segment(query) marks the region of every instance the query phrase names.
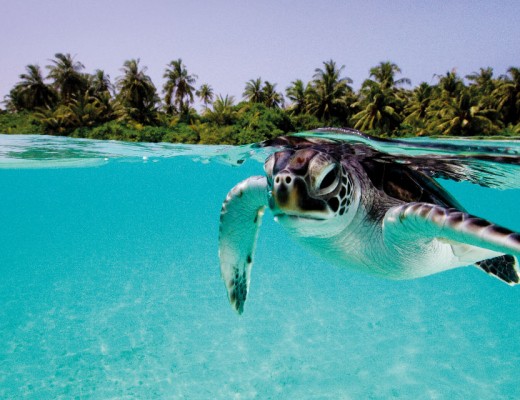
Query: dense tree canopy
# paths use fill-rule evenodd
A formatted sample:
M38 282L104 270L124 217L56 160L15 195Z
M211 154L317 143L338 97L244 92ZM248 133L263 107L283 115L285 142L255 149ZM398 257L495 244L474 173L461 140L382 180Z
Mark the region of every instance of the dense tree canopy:
M233 96L216 93L208 82L196 87L198 77L189 71L180 58L170 62L164 70L163 99L159 96L155 85L138 58L126 60L114 84L104 71L97 69L92 74L84 73L85 66L68 53L57 53L46 68L50 72L45 77L37 64L30 64L5 99L6 111L0 111L0 133L44 133L106 139L200 143L249 143L292 132L324 126L354 127L375 135L390 136L440 135L461 136L520 135L520 68L512 67L496 78L492 68L482 68L464 77L459 76L455 70L436 75L436 81L430 84L424 82L413 88L409 79L401 76L401 69L394 63L385 60L368 71L368 76L356 93L352 87L352 80L344 74L345 67L330 59L315 69L310 82L295 78L282 94L274 82L257 78L245 82L242 102L236 103ZM192 107L197 97L201 105L200 113Z
M146 73L147 67L139 68L140 59L133 59L125 62L121 70L123 75L117 78L116 85L118 92L116 99L119 110L119 114L121 118L140 123L154 125L157 119L157 106L160 100L155 87L150 77Z
M57 53L55 55L55 59L51 60L52 65L47 66L49 73L48 78L53 79L53 85L60 95L63 103L69 103L74 97L81 96L87 86L87 81L81 72L85 67L82 63L74 60L74 57L69 54Z
M40 67L37 65L28 65L26 68L26 72L20 75L20 81L11 91L9 96L10 100L9 106L12 111L20 111L25 110L32 111L41 108L51 108L57 103L58 97L58 93L50 86L45 83Z

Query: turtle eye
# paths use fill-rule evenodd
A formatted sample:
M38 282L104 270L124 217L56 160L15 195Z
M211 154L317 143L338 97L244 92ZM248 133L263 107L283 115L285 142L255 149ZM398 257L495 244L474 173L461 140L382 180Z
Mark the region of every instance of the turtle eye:
M336 178L336 175L334 169L333 169L325 175L319 186L319 191L324 190L333 184Z
M316 185L315 185L317 193L321 195L327 194L333 191L337 186L339 181L338 174L338 168L336 164L332 164L325 168L316 181Z

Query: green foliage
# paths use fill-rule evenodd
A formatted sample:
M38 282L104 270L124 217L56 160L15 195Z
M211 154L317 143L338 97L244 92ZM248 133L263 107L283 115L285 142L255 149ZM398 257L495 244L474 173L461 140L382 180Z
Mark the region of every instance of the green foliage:
M135 130L129 129L123 125L115 121L113 121L101 125L91 129L78 128L73 131L71 135L73 137L87 138L91 139L108 140L127 140L132 136Z
M37 65L28 65L26 68L26 73L19 75L21 81L11 90L7 104L9 109L13 111L33 111L41 107L51 107L55 106L58 100L58 94L52 87L45 83L40 67Z
M395 74L401 72L397 65L389 62L383 62L370 70L370 77L375 79L368 79L364 81L360 93L359 100L353 105L361 110L352 117L355 128L366 131L377 131L389 135L395 134L403 120L403 111L407 95L396 86L404 84L410 84L410 80L406 78L395 80Z
M258 103L254 104L242 104L237 111L238 113L238 119L237 123L240 127L254 129L266 126L284 131L288 131L292 129L290 118L288 117L287 113L280 109L276 108L270 108L263 104Z
M312 89L309 84L305 85L301 79L296 79L298 80L292 81L290 86L286 89L286 93L287 97L291 102L287 109L290 114L297 116L301 114L305 114L309 108L309 99Z
M299 114L297 115L291 115L290 117L291 123L293 127L295 132L300 132L314 129L318 128L322 125L317 117L313 115L309 114Z
M47 67L49 70L49 78L53 80L53 87L57 90L61 97L62 103L67 104L74 98L82 95L86 88L88 83L86 77L79 72L85 67L82 63L74 61L74 57L69 54L57 53L54 60L50 61L54 64Z
M479 99L471 95L471 91L467 88L463 88L457 97L450 97L442 101L442 107L438 107L434 112L435 118L431 123L431 129L443 135L458 136L471 136L477 134L490 135L497 134L499 127L493 122L495 110L482 108Z
M25 111L15 113L0 111L0 133L9 134L40 134L44 133L42 128L38 121L31 112Z
M170 128L163 136L161 141L165 142L178 143L194 144L199 142L199 135L196 130L193 129L192 126L183 123L179 123L174 128Z
M208 84L202 84L200 88L196 91L196 95L197 95L204 105L205 109L207 109L209 104L213 102L214 95L213 88Z
M134 121L141 124L154 125L157 123L157 105L159 102L159 98L157 94L156 89L150 77L145 74L147 67L139 68L140 59L132 59L125 62L122 69L123 75L117 79L116 85L119 92L116 98L116 113L120 120L128 122Z
M208 145L219 144L223 144L230 145L235 144L235 138L237 134L237 129L235 125L220 126L210 123L204 123L197 127L197 130L199 138L199 143Z
M155 143L162 142L185 143L198 143L198 133L185 124L179 124L172 128L163 126L154 126L130 125L116 121L112 121L98 126L91 129L84 127L74 129L70 134L71 137L84 138L103 140L117 140L135 142L151 142Z
M344 66L338 68L333 60L324 63L324 69L316 68L312 84L308 90L308 104L307 111L311 113L327 124L336 124L346 122L349 116L349 101L352 88L348 85L353 82L350 78L341 76Z
M243 94L244 99L251 104L262 104L269 108L279 108L283 103L283 97L280 93L276 91L276 84L271 83L267 81L262 82L262 78L258 78L254 80L253 79L247 82Z
M225 126L232 125L236 122L237 118L237 111L235 106L234 108L234 97L226 95L225 97L219 95L213 104L213 110L208 109L204 112L203 117L208 121L218 126Z
M217 94L207 82L195 90L197 75L189 73L181 58L170 62L164 71L163 99L159 97L155 86L138 59L126 60L114 86L102 69L91 74L83 73L85 66L69 54L57 53L47 68L50 74L45 78L38 64L29 65L5 99L6 111L0 111L0 133L41 133L107 140L217 144L243 144L265 140L284 134L327 126L355 127L370 134L388 137L435 135L492 137L491 136L520 136L520 68L510 67L505 75L494 77L492 68L482 68L462 79L454 70L437 76L437 82L408 89L410 82L407 78L399 78L400 68L392 62L382 62L369 70L369 75L357 93L351 88L352 79L343 76L344 67L331 60L323 62L322 68L316 68L311 81L294 80L285 91L287 102L273 83L257 78L246 82L242 102L236 104L233 96ZM201 115L192 106L196 95L203 105Z
M189 74L181 59L178 59L169 63L163 76L166 80L164 87L165 99L164 97L165 109L168 114L172 114L176 113L182 115L189 113L189 106L194 100L194 86L197 76Z

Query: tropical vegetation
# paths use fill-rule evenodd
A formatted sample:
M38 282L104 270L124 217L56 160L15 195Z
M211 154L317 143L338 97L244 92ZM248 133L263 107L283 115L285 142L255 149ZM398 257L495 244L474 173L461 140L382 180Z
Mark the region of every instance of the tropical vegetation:
M284 91L277 88L277 84L259 77L246 81L240 102L228 94L216 94L209 83L197 84L198 76L189 72L181 58L169 62L164 69L162 91L158 90L139 59L126 60L114 81L101 69L86 74L84 65L69 54L57 53L44 69L36 64L28 65L4 101L5 109L0 111L0 133L37 133L101 139L113 139L133 141L241 144L260 141L292 132L312 129L322 126L353 127L375 135L391 137L400 136L520 136L520 67L510 67L504 75L495 76L492 68L483 68L462 78L455 70L436 75L433 83L422 82L414 88L395 63L385 61L370 69L368 77L356 92L352 87L353 81L345 73L345 67L330 59L315 69L310 81L295 79ZM194 108L197 98L200 110Z

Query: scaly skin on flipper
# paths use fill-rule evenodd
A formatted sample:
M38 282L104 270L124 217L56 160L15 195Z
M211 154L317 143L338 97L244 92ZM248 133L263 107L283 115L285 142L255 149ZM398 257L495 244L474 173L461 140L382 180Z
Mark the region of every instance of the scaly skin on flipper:
M239 183L229 192L223 204L220 219L219 244L219 254L221 270L221 274L226 286L230 303L240 315L242 312L249 288L250 276L258 233L267 201L267 181L265 177L254 176Z
M491 250L496 252L520 256L520 234L514 232L485 220L454 209L450 209L427 203L410 203L404 205L390 208L386 214L383 222L385 230L396 231L402 230L403 234L416 232L418 236L426 238L440 238Z
M509 255L505 255L481 261L476 263L476 266L480 268L490 275L491 275L510 285L515 285L520 283L520 275L518 261L516 257Z
M468 250L468 245L476 248L489 250L494 252L507 254L478 261L474 260L476 266L488 273L509 284L514 285L519 283L518 266L517 257L520 257L520 234L482 219L454 209L449 209L439 206L426 203L411 203L389 209L385 216L383 224L385 236L391 242L397 238L409 240L413 240L414 235L418 240L441 239L450 242L455 254L458 248ZM478 249L468 251L463 257L470 257L474 254L477 258Z

